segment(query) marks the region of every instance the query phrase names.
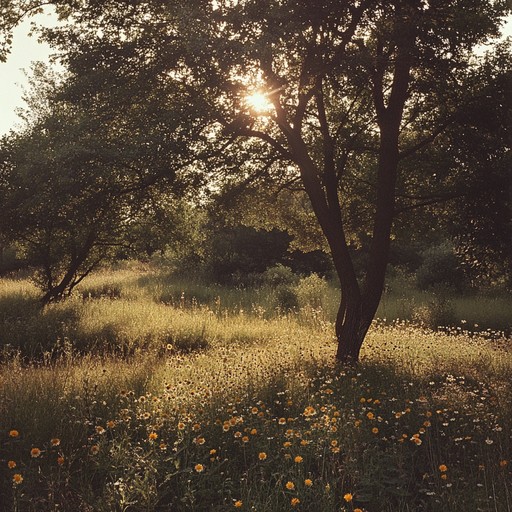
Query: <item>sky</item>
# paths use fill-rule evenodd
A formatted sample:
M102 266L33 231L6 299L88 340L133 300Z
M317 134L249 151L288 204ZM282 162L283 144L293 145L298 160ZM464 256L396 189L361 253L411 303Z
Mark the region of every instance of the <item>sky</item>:
M47 62L51 51L48 45L39 43L36 36L29 36L31 20L27 20L15 29L13 36L13 44L12 51L5 63L0 62L0 136L19 125L20 119L16 113L17 109L24 106L23 98L23 90L27 83L26 73L30 70L31 63L38 60ZM53 26L57 24L56 17L50 10L45 14L41 14L34 18L38 24L46 26ZM512 35L512 15L508 20L503 34Z

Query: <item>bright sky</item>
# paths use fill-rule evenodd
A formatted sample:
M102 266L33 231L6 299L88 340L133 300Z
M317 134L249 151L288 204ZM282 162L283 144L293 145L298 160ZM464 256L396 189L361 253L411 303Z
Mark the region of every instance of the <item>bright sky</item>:
M0 136L6 133L11 129L16 127L20 120L16 113L16 109L23 106L23 89L27 82L25 72L29 72L32 61L47 61L51 51L47 45L39 43L35 36L29 36L31 20L27 20L15 29L13 40L13 48L6 63L0 63ZM56 18L54 14L48 13L34 17L38 24L47 26L56 26ZM512 35L512 15L503 31L505 35Z

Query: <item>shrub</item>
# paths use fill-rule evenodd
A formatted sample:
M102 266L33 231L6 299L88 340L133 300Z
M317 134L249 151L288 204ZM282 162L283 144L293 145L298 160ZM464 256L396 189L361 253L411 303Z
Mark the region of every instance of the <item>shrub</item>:
M452 287L457 290L461 290L464 282L464 274L460 266L452 247L448 244L444 244L430 248L423 253L423 262L417 271L416 278L417 284L420 289L425 290L440 284Z

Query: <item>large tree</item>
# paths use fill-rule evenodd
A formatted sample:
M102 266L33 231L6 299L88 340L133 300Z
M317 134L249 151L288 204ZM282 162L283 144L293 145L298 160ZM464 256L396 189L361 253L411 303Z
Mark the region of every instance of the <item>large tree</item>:
M383 290L394 221L398 212L411 215L419 205L446 198L432 197L432 183L437 180L435 169L423 161L425 148L437 140L481 94L473 79L478 62L473 55L474 47L499 34L500 21L509 10L504 1L478 0L362 0L358 1L254 0L204 0L137 2L114 0L98 2L92 0L61 7L63 15L72 15L73 25L47 35L55 43L67 48L68 62L74 71L92 59L101 80L101 69L115 62L122 77L129 73L129 59L124 59L125 49L136 51L140 65L154 77L180 85L185 96L210 119L209 129L202 132L207 142L225 150L215 161L217 172L208 176L214 185L258 180L275 185L299 184L308 197L316 219L328 245L341 286L340 306L336 321L337 357L342 361L357 361L362 343L374 316ZM364 245L368 256L362 278L355 273L352 244ZM109 53L95 52L94 45L105 48L108 41ZM403 191L397 204L397 189Z
M198 82L210 89L226 133L262 141L288 164L277 167L278 176L296 171L328 244L341 285L341 301L336 323L339 360L356 362L364 338L376 312L382 294L396 209L396 196L402 168L413 168L415 156L453 123L460 110L474 99L467 94L466 82L471 73L472 51L475 45L496 34L500 17L505 11L504 4L482 1L462 2L406 1L380 2L364 1L358 2L316 2L313 10L310 2L263 1L188 3L189 14L180 16L188 25L193 18L194 34L184 60ZM367 246L368 258L362 281L358 280L354 266L348 226L359 221ZM415 188L408 198L410 208L426 201L421 183L435 179L432 170L422 166L423 174L409 181ZM271 105L267 112L264 104L251 103L251 88L266 97ZM366 200L358 204L352 200L355 193Z

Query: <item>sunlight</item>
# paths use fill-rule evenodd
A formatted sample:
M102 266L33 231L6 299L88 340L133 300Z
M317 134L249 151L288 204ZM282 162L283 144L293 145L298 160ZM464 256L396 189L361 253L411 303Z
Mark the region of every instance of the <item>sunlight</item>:
M272 108L272 104L269 100L267 94L260 91L256 91L245 98L246 104L257 114L264 114L268 113Z

